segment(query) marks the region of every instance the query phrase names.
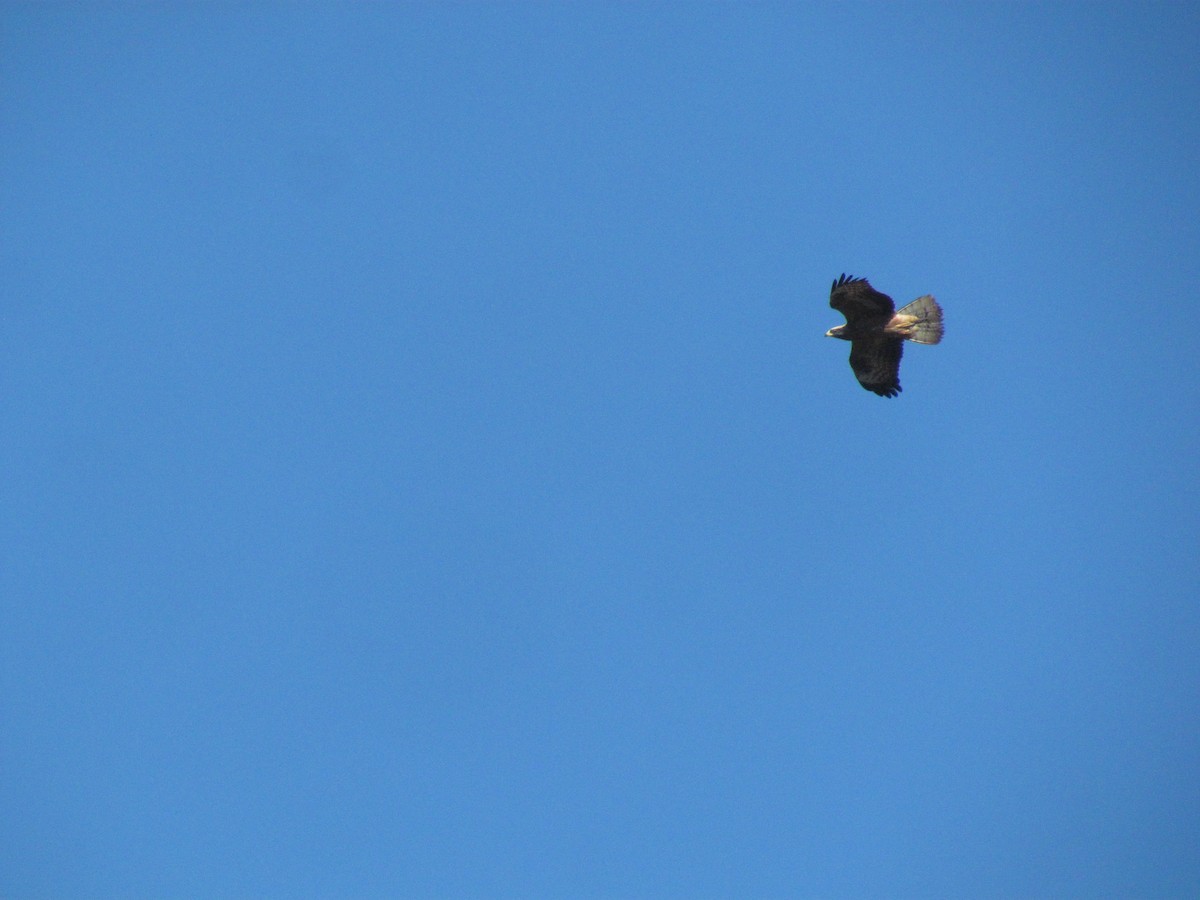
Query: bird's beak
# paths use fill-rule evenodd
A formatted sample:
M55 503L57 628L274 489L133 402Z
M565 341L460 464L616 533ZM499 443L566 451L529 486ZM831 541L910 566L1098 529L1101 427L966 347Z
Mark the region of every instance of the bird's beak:
M824 333L826 337L835 337L833 329L831 329Z

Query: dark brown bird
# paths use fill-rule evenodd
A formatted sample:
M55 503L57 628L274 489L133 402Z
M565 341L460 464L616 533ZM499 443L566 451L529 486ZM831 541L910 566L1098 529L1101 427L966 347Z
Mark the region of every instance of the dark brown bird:
M842 276L831 285L830 306L844 314L847 323L827 330L826 336L851 341L850 364L859 382L865 389L888 398L897 396L902 390L898 376L904 341L935 345L941 341L944 331L942 310L931 295L921 296L898 311L890 297L873 289L865 278Z

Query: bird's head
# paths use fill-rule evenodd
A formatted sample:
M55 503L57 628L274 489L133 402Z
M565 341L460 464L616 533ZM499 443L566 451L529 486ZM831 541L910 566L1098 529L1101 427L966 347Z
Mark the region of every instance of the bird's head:
M825 334L826 337L831 337L835 338L848 339L843 332L846 325L838 325L828 330Z

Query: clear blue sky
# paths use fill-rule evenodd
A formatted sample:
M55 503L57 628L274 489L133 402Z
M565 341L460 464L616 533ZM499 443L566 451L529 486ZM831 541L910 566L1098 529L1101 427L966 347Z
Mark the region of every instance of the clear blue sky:
M1200 9L1194 4L129 4L5 4L0 12L0 389L0 895L7 897L1195 897L1200 891L1200 367L1195 325L1200 285ZM879 399L855 383L827 291L839 272L863 275L901 302L932 292L947 310L946 342L907 351L901 398Z

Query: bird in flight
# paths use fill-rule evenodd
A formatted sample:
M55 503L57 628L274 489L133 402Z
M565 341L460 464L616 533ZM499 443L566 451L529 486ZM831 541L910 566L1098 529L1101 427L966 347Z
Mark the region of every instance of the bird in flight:
M938 344L944 333L942 309L931 295L921 296L896 312L892 298L873 289L865 278L842 276L831 285L830 306L844 314L847 323L827 330L826 336L851 341L850 365L863 388L885 397L895 397L900 393L899 370L904 340L925 344Z

